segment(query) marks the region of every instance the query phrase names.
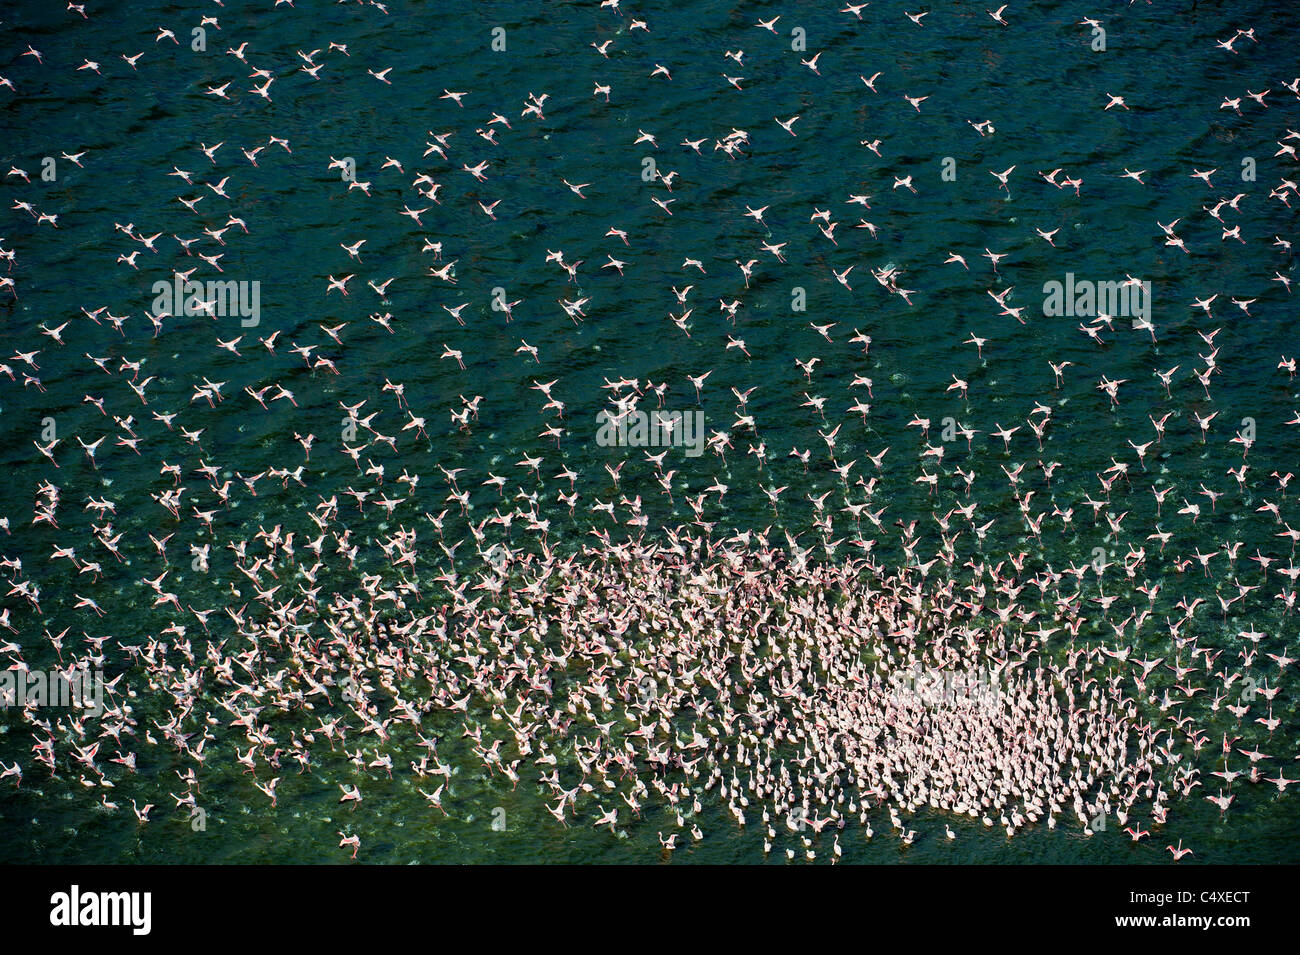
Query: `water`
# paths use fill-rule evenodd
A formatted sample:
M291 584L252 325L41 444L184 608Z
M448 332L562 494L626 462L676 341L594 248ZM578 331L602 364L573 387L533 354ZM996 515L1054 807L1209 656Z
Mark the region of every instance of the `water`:
M97 4L88 20L44 3L12 3L3 11L0 102L0 161L24 168L34 181L4 180L3 247L17 250L17 300L0 289L6 353L41 349L38 372L9 357L18 381L0 380L8 536L0 550L41 586L41 613L14 594L4 598L32 667L55 661L43 631L109 635L110 675L125 665L119 643L138 644L176 619L139 581L163 570L147 534L172 533L168 587L196 609L242 604L253 596L224 544L276 524L314 538L307 510L360 478L340 449L341 403L367 401L381 431L394 434L406 417L378 385L401 381L431 440L401 431L396 452L374 445L361 457L386 466L386 494L404 469L422 476L416 504L391 521L340 496L365 570L383 566L372 539L391 525L420 526L423 582L447 566L419 512L445 509L456 539L466 532L435 465L466 468L476 524L500 504L488 472L520 482L524 454L542 455L551 545L571 551L601 519L588 508L617 495L604 466L626 457L621 493L642 496L652 529L692 519L686 500L717 480L729 486L714 532L773 524L811 535L812 497L840 486L805 394L825 397L828 426L844 421L835 453L869 478L867 456L889 447L874 504L939 547L937 516L965 500L953 462L980 474L972 494L982 521L996 519L983 552L1027 551L1057 568L1146 543L1149 565L1130 583L1116 565L1106 582L1125 594L1145 575L1167 588L1133 655L1158 655L1161 617L1185 594L1210 601L1189 627L1234 666L1242 629L1267 632L1255 673L1279 679L1262 653L1295 649L1294 620L1276 599L1277 575L1221 615L1214 593L1233 594L1220 556L1211 581L1172 558L1242 540L1241 580L1261 583L1254 550L1288 561L1289 547L1259 503L1276 500L1295 527L1294 491L1283 500L1269 472L1296 469L1298 386L1274 365L1297 351L1293 304L1273 274L1294 275L1293 258L1270 241L1294 236L1292 211L1267 193L1297 169L1275 144L1298 125L1287 9L1273 4L1019 4L1002 29L977 4L938 5L918 28L897 4L873 3L860 23L834 5L635 4L649 32L592 3L394 3L375 6L142 3ZM139 773L110 768L112 813L68 766L52 781L31 758L31 728L7 711L0 760L25 766L20 790L3 781L1 859L52 862L341 862L336 831L360 834L363 861L657 861L669 817L654 809L619 837L553 821L528 775L516 790L484 777L452 718L439 725L442 758L457 767L444 815L427 806L405 764L418 753L413 736L394 734L395 780L314 747L312 774L284 771L274 810L232 758L244 741L220 709L200 781L209 828L196 834L166 793L184 791L170 748L139 746ZM1194 847L1196 862L1295 862L1296 796L1240 783L1226 820L1203 798L1208 781L1157 836L1136 846L1115 826L1094 836L1037 827L1014 838L961 823L950 845L940 817L916 817L917 844L842 837L847 862L1168 862L1164 834ZM700 402L711 432L730 428L741 389L770 458L763 476L742 435L725 458L669 452L679 480L670 504L641 454L596 445L606 379L667 381L666 408L696 407L690 376L710 371ZM1092 280L1149 279L1158 343L1120 317L1100 348L1069 319L1041 315L1042 285L1070 273ZM260 324L182 317L151 337L152 284L197 265L196 277L260 282ZM105 575L95 583L48 556L56 545L91 553L89 495L113 499L125 564L94 548ZM704 842L675 852L674 861L762 862L761 839L707 806ZM1082 504L1113 459L1132 465L1122 544ZM934 445L948 416L984 433L948 444L935 496L922 483L915 415L930 419ZM1036 511L1075 506L1073 531L1046 517L1043 543L1028 538L1000 466L1023 462ZM1274 704L1279 731L1242 724L1243 745L1292 756L1296 718L1289 673ZM317 435L300 487L264 477L251 497L234 476L305 463L293 433ZM1054 411L1041 457L1061 465L1048 488L1024 417L1040 400ZM180 523L156 503L164 460L186 469ZM36 486L47 479L63 488L58 529L30 523ZM1245 494L1225 472L1242 458L1230 439L1249 417L1258 429ZM249 93L248 69L224 51L248 40L248 63L272 71L271 103ZM561 447L537 433L556 420L532 382L552 380L565 406ZM141 455L113 444L121 432L82 396L136 419ZM1208 401L1192 376L1214 327L1220 367ZM211 462L234 481L230 508L220 508L194 468ZM1130 446L1155 437L1147 416L1174 412L1143 473ZM458 284L431 279L424 238L441 242ZM117 369L123 356L154 378L143 407ZM1223 218L1248 241L1227 241L1202 206L1246 194ZM1161 558L1150 482L1175 484L1158 524L1174 534ZM279 382L297 398L262 410L243 390ZM884 291L868 271L893 263L914 305ZM684 284L693 284L689 338L667 319ZM556 500L562 466L580 473L576 516ZM162 408L203 434L200 449L148 416ZM1010 287L1029 324L1001 315L985 291ZM61 439L57 470L33 448L49 418ZM329 161L350 156L371 193L349 190ZM173 233L222 258L223 275L182 253ZM451 425L463 397L484 396L471 433ZM1218 105L1246 90L1271 89L1267 111L1243 97L1243 117ZM337 804L339 782L364 781L365 800L355 812ZM751 143L734 162L712 146L736 127ZM357 583L336 558L320 574L328 592ZM203 376L226 384L216 408L191 399ZM85 318L82 307L129 315L123 334ZM1084 179L1079 196L1036 175L1058 167ZM436 205L409 188L419 170L443 184ZM496 111L510 119L494 146L474 134ZM587 319L575 325L556 303L582 289ZM161 719L173 704L141 692L136 715ZM292 343L335 361L341 375L308 368ZM126 223L160 238L156 255L113 228ZM1157 223L1175 221L1192 254L1165 246ZM828 208L840 224L832 245L808 217ZM1211 750L1236 721L1204 712ZM57 229L9 207L18 199L59 216ZM1103 19L1108 49L1094 53L1083 16ZM447 161L423 154L431 134L452 132ZM219 249L200 229L220 229L229 214L244 218ZM646 157L675 178L672 191L642 178ZM584 260L576 287L545 255ZM519 304L509 325L490 305L495 288ZM543 120L519 116L528 94L548 94ZM188 548L211 543L211 571L191 570ZM320 49L321 80L299 71L299 52ZM76 445L110 433L93 470ZM211 14L206 53L190 49L190 30ZM776 518L758 484L789 485ZM159 806L147 826L128 813L130 798ZM252 165L238 152L287 137L293 153L269 145ZM1219 412L1205 445L1189 415ZM1204 505L1196 525L1174 513L1184 497ZM350 296L326 293L327 277L351 273ZM1096 383L1126 378L1114 411ZM1008 457L991 430L1021 424ZM1181 366L1171 399L1152 372ZM1231 56L1212 43L1253 26ZM109 613L102 621L72 604L90 595ZM1218 291L1212 321L1188 304ZM843 410L857 397L872 404L867 423ZM1009 200L990 173L1014 165ZM1048 360L1073 362L1056 392ZM869 355L847 342L855 328L873 337ZM734 328L715 302L743 300ZM39 181L43 156L56 156L57 180ZM39 333L68 321L64 348ZM439 356L445 344L464 353L465 371ZM874 398L848 385L856 374L872 377ZM896 541L882 537L875 553L900 561ZM1114 643L1100 616L1083 633ZM969 401L946 389L955 375L969 382ZM365 238L360 265L338 247ZM806 31L807 53L790 50L793 27ZM1125 95L1131 110L1103 110L1109 94ZM734 263L757 259L749 289ZM772 120L799 114L794 139ZM229 175L228 200L203 187ZM486 183L460 170L487 159ZM1211 513L1199 484L1225 494ZM779 36L752 26L780 13ZM217 506L211 533L192 514ZM230 103L203 93L230 80ZM810 383L795 362L821 357ZM1241 181L1246 156L1257 160L1257 180ZM215 345L242 334L239 358ZM994 275L982 250L1008 253ZM808 326L835 322L830 345ZM540 365L516 352L522 341L538 348ZM505 28L506 50L492 51L493 27ZM364 284L394 278L383 300ZM366 317L391 312L393 335ZM320 330L346 322L340 346ZM789 450L813 450L807 474ZM799 63L820 49L819 77ZM465 303L463 328L442 309ZM82 356L110 356L109 376ZM849 292L831 274L853 265ZM1216 168L1212 189L1189 173ZM759 242L786 243L779 263ZM468 90L464 109L439 95ZM857 78L881 71L874 95ZM1246 316L1228 298L1257 298ZM765 228L743 213L766 205ZM211 639L230 632L218 609ZM214 164L198 148L223 141ZM115 261L136 248L138 271ZM192 215L175 197L203 197ZM391 87L366 74L391 67ZM154 42L160 24L182 40ZM75 68L93 56L104 76ZM136 73L119 58L143 51ZM705 137L700 156L678 144ZM911 174L917 194L891 186ZM951 250L971 268L941 264ZM257 343L279 331L275 353ZM844 204L866 192L871 209Z

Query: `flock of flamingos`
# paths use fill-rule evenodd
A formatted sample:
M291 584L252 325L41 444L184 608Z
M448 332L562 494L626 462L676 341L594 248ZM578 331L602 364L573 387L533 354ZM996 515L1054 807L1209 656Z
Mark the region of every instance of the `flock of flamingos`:
M71 2L57 48L10 25L0 96L12 111L53 82L81 84L87 96L144 83L179 83L212 121L167 154L135 156L132 175L155 204L123 209L109 236L40 179L41 155L4 145L1 307L7 309L0 400L31 422L2 505L0 662L9 674L102 672L103 707L52 709L9 694L0 784L52 800L66 794L131 826L186 825L214 808L208 782L263 814L320 789L339 796L340 857L366 859L354 814L385 813L373 787L402 776L428 800L427 825L473 812L467 780L539 793L537 826L657 832L665 857L707 838L749 839L777 860L839 859L858 840L960 839L962 826L1151 841L1180 860L1198 848L1178 830L1182 807L1208 799L1231 822L1237 798L1294 799L1294 635L1300 523L1292 472L1300 442L1295 345L1238 330L1291 304L1292 238L1252 231L1250 215L1288 223L1296 193L1300 78L1249 73L1260 39L1247 23L1217 38L1214 52L1253 81L1205 116L1263 144L1258 182L1240 183L1236 168L1129 169L1122 157L1040 172L998 133L1001 117L972 116L962 131L1002 158L977 175L1011 209L1027 194L1086 208L1090 185L1105 179L1141 191L1163 176L1193 181L1204 203L1160 210L1151 241L1189 259L1246 244L1273 276L1231 275L1137 321L1104 313L1078 319L1077 341L1047 359L1020 350L1046 323L1012 246L956 247L941 261L897 265L885 256L893 218L924 188L922 172L889 167L890 132L943 106L947 89L790 36L798 10L731 13L714 40L688 51L659 44L659 24L619 0L590 4L591 34L567 55L598 70L593 90L541 72L525 98L467 86L430 91L357 40L285 48L309 11L269 0L261 29L238 30L223 3L95 53L66 38L108 14ZM774 117L762 74L780 56L809 86L846 80L873 117L831 201L746 193L718 218L728 241L693 248L676 226L710 181L725 181L761 151L814 149L819 102ZM331 193L343 240L321 228L311 307L291 315L267 307L254 325L224 313L208 282L245 279L244 255L275 256L277 222L246 197L280 166L305 162ZM358 165L328 134L284 136L275 119L320 83L419 98L424 146ZM892 323L945 307L929 276L988 292L963 341L930 344L946 399L891 430L881 416L903 389L887 363ZM569 367L565 344L618 317L618 289L645 283L651 258L676 279L641 293L663 303L652 324L657 346L698 364L665 360L653 381L607 358L598 386ZM461 241L467 231L509 243L509 220L541 187L583 215L557 216L546 241L547 293L494 296ZM655 157L641 209L599 208L603 157L564 155L549 173L508 171L512 147L550 135L560 155L593 110L622 110L608 153ZM54 237L128 291L159 281L199 282L190 315L155 308L139 295L87 301L69 315L40 309L45 280L25 249ZM984 45L1030 27L1015 10L910 12L867 3L829 6L844 32L874 23L906 40L954 17ZM616 423L662 409L709 410L701 456L669 443L594 449L593 401ZM691 75L752 116L746 126L684 131L648 112L656 89ZM772 273L843 295L840 314L790 313L776 342L752 305ZM70 143L53 154L63 177L95 170L112 146ZM1038 254L1062 253L1073 237L1027 215L1018 228ZM1116 89L1075 107L1117 117L1141 107L1141 91ZM1228 377L1268 396L1248 420L1224 407ZM485 420L506 412L526 420L531 442L494 441ZM196 26L211 48L202 71L153 68L186 55ZM1103 435L1105 467L1081 466L1083 433ZM251 421L265 438L251 460L230 429ZM379 26L396 11L374 2L347 5L355 17ZM1084 52L1105 17L1062 24ZM759 373L759 356L790 367L795 389ZM392 270L391 229L420 270ZM506 364L481 358L486 340L510 342ZM392 367L352 359L364 346L394 355ZM397 356L419 352L426 380L414 382ZM997 395L1002 377L1032 396ZM138 474L148 498L123 491Z

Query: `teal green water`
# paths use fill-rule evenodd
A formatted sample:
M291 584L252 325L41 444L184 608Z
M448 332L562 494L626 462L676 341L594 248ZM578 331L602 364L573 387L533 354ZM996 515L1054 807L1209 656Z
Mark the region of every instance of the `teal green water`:
M843 421L835 456L869 478L867 456L889 447L874 500L888 522L917 520L921 556L939 549L938 516L967 500L955 464L979 474L970 497L993 526L979 553L1030 553L1030 567L1122 559L1130 543L1150 552L1136 580L1110 569L1104 591L1143 608L1142 579L1164 586L1134 657L1167 652L1160 621L1184 598L1208 601L1186 629L1238 670L1243 629L1267 633L1253 673L1278 686L1275 732L1199 704L1185 709L1211 738L1201 766L1226 731L1275 756L1269 774L1295 766L1295 679L1262 656L1296 650L1296 616L1278 600L1292 548L1261 503L1300 527L1295 496L1269 474L1300 470L1299 387L1276 363L1299 352L1294 299L1275 276L1294 277L1294 210L1269 194L1300 171L1278 145L1298 126L1292 14L1274 3L1145 5L1015 4L999 27L979 4L937 4L917 27L896 4L872 3L859 21L840 6L639 2L621 14L592 3L394 3L375 5L103 3L87 19L39 2L8 4L0 24L0 163L27 171L1 180L0 248L14 250L15 295L0 287L6 376L0 379L3 554L41 589L39 612L17 593L3 596L23 659L35 669L57 662L46 634L106 636L107 669L132 688L141 730L177 711L120 649L184 622L198 656L233 632L223 611L252 597L225 544L278 524L302 541L317 536L307 511L335 493L359 551L355 570L327 550L318 577L324 593L355 591L361 572L392 574L374 541L393 525L421 526L415 577L432 603L448 564L420 513L447 510L447 540L470 536L437 468L465 468L474 524L500 505L489 472L539 497L555 550L570 554L607 522L591 504L641 494L651 536L694 517L685 500L719 480L731 490L705 507L715 534L772 524L816 540L810 496L840 491L806 395L825 397L828 426ZM393 733L394 780L316 744L310 775L284 770L274 809L234 759L248 745L222 709L186 716L187 732L212 732L199 778L208 829L197 833L171 799L194 761L141 741L136 774L101 760L113 788L82 786L61 729L56 779L30 753L39 733L13 708L0 715L0 763L23 765L22 787L0 780L0 859L9 862L342 862L337 831L358 834L366 862L656 862L672 819L658 807L617 835L552 819L530 772L516 789L487 775L461 735L461 721L491 722L478 702L470 713L429 717L453 776L441 813L428 807L406 765L420 753L413 734ZM848 862L1162 862L1180 837L1200 862L1296 862L1297 796L1239 782L1226 818L1196 792L1153 838L1135 846L1116 826L1089 837L1070 826L1004 834L921 814L913 846L848 830L839 839ZM667 382L666 408L696 407L690 376L710 371L699 404L712 431L729 429L743 390L758 433L738 433L726 458L669 453L678 480L670 503L641 453L598 446L595 416L618 378ZM1097 281L1150 280L1157 342L1120 317L1098 346L1069 319L1042 315L1042 286L1070 274ZM185 317L151 326L152 283L197 266L196 278L260 282L260 324ZM343 489L370 484L341 452L341 405L363 401L398 446L371 444L361 458L385 465L387 495L404 469L422 479L392 523L373 505L358 513ZM698 822L706 838L673 853L671 861L762 862L762 839L710 803ZM172 534L168 586L185 606L214 609L210 637L139 582L164 570L148 534ZM1029 537L1001 468L1022 464L1034 511L1075 507L1071 531L1047 517L1042 541ZM1222 614L1215 596L1237 593L1222 556L1210 580L1175 559L1241 541L1236 576L1255 589ZM1116 541L1084 502L1114 459L1132 466L1110 497L1125 530ZM123 564L94 542L87 497L112 499ZM162 463L182 466L188 490L177 521L152 498L172 486ZM32 522L37 487L48 480L62 491L57 528ZM1231 439L1250 418L1257 432L1244 489L1226 473L1243 459ZM263 478L251 496L235 475L303 465L302 485ZM1147 416L1168 413L1167 435L1142 468L1131 446L1155 437ZM430 439L413 433L384 380L401 382ZM432 279L424 241L440 241L458 283ZM1036 401L1054 410L1040 454L1025 421ZM227 507L194 469L208 463L234 482ZM296 395L265 410L243 391L277 383ZM66 546L104 566L98 581L50 553ZM928 419L943 462L925 462L913 415ZM120 445L111 415L134 415L140 455ZM980 431L972 446L939 438L946 416ZM1211 399L1194 376L1218 327ZM369 192L347 188L329 160L350 156ZM576 514L558 499L562 466L578 472ZM987 292L1009 289L1028 324L1000 314ZM458 432L448 414L483 395L473 429ZM734 128L749 132L741 159L712 148ZM141 362L148 407L130 389L121 361ZM583 263L576 286L545 256L551 249ZM1059 167L1084 181L1077 195L1037 176ZM871 278L892 263L912 306ZM222 275L183 252L174 235L221 259ZM55 466L36 451L50 418L59 437ZM249 92L252 67L271 71L270 103ZM691 283L689 337L668 320ZM882 535L874 551L887 566L904 559L895 537ZM562 423L531 385L556 379ZM226 383L215 408L193 394L204 379ZM435 204L410 186L421 171L442 185ZM545 456L542 483L514 465L527 453ZM156 255L113 227L127 223L158 240ZM341 374L307 366L292 344L332 360ZM1114 645L1113 630L1098 616L1081 637ZM1085 15L1103 20L1107 50L1093 51ZM820 209L840 223L832 244L809 218ZM191 569L190 545L211 545L209 572ZM342 782L365 791L357 810L336 803ZM99 307L127 319L121 332L85 316ZM582 295L587 317L575 325L558 303ZM517 305L511 323L490 306L496 288ZM542 119L520 115L529 94L547 94ZM1166 245L1159 224L1174 222L1190 253ZM269 145L252 164L239 152L283 136L293 152ZM1220 225L1203 208L1244 194ZM776 516L758 486L789 486ZM77 445L107 435L93 470ZM469 540L455 556L461 574L479 567ZM1008 456L990 431L1021 424ZM450 133L446 160L425 152L432 135ZM1157 519L1152 482L1176 486ZM131 799L158 806L145 826L129 812ZM1197 523L1175 513L1184 496L1203 505ZM1125 378L1113 410L1097 382ZM206 51L191 50L192 31L208 15ZM328 279L351 273L348 297L326 292ZM1204 444L1191 416L1218 412ZM1267 575L1245 558L1258 551L1279 561ZM674 187L642 179L648 156ZM495 146L474 133L500 112ZM1146 536L1159 526L1173 535L1163 553ZM1072 361L1057 392L1048 362ZM847 341L857 329L873 337L869 355ZM858 397L872 405L866 421L844 410ZM565 429L559 447L538 433L553 422ZM742 300L734 328L717 302ZM94 598L107 616L76 608L77 595ZM203 235L241 217L219 245ZM318 49L319 82L298 56ZM990 173L1015 166L1006 195ZM56 180L40 181L44 156L55 156ZM1218 292L1211 318L1190 303ZM293 433L317 435L307 461ZM1179 365L1169 393L1153 374ZM757 259L749 289L735 262ZM619 491L605 471L626 456ZM58 215L57 228L12 205ZM339 247L365 239L359 264ZM305 725L277 715L279 737ZM1251 27L1229 53L1213 45ZM1038 459L1061 462L1048 486ZM484 183L461 169L488 160ZM810 382L795 363L821 358ZM794 138L773 121L799 115ZM176 432L149 416L176 411ZM1008 254L994 274L983 250ZM777 35L752 25L780 14ZM813 450L807 473L789 450ZM40 332L66 323L63 345ZM808 325L834 323L830 344ZM818 76L799 62L821 50ZM225 51L246 42L247 67ZM368 317L391 312L392 335ZM939 473L934 496L916 477ZM321 330L347 322L339 344ZM1224 494L1211 510L1199 486ZM228 102L205 93L229 81ZM760 244L785 242L780 262ZM1244 95L1269 89L1266 109ZM466 90L463 109L440 95ZM217 511L206 530L193 509ZM1112 93L1132 108L1103 110ZM109 357L107 374L83 356ZM1241 96L1241 116L1219 103ZM1190 176L1214 168L1211 187Z

